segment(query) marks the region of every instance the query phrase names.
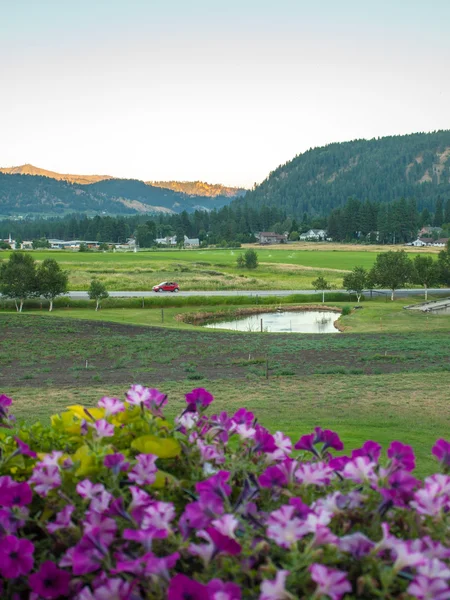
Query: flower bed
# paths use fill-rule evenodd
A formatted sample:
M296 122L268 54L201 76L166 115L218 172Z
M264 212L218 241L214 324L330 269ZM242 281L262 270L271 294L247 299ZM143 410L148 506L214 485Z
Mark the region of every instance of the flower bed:
M336 433L317 427L313 433L302 436L294 445L281 431L273 434L258 424L253 414L242 408L233 414L207 415L214 397L201 387L186 394L186 410L171 423L162 414L168 398L159 391L136 385L127 392L125 401L104 396L93 409L75 405L51 419L51 425L20 426L10 415L11 399L0 395L0 595L1 599L154 600L236 600L241 599L284 600L295 598L387 598L450 600L450 475L450 443L441 438L432 449L440 472L420 481L413 476L415 461L412 448L397 441L389 446L385 460L378 444L370 440L349 456L337 456L344 446Z

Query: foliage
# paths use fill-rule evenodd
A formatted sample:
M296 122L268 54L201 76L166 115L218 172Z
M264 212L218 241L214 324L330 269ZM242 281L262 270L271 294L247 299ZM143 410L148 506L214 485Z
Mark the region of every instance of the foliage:
M39 295L49 300L50 304L49 309L51 311L53 307L53 300L60 295L67 293L68 289L68 276L67 272L63 271L57 261L53 259L46 259L38 266L36 273L37 286L39 291Z
M184 410L172 423L163 416L168 397L157 390L132 385L124 401L104 396L94 409L76 405L53 417L50 425L14 426L9 415L11 399L0 395L2 426L1 436L0 497L4 534L0 541L0 580L3 585L2 598L28 597L88 599L102 598L163 600L201 599L246 600L274 600L305 597L333 599L364 597L419 599L437 597L433 592L448 589L450 549L447 536L450 514L450 442L440 438L431 449L441 470L422 481L414 477L415 457L411 447L395 440L382 460L380 444L368 440L349 456L336 456L344 447L337 433L317 427L313 433L301 436L295 444L280 431L273 434L257 423L254 414L241 407L233 414L207 415L214 396L201 387L188 392Z
M413 262L412 282L423 285L425 289L425 300L427 300L427 288L438 283L440 278L439 265L431 256L416 255Z
M391 290L391 301L394 297L395 289L403 288L413 277L413 266L411 261L403 249L400 251L392 251L378 254L374 265L369 276L370 281L374 286L385 287Z
M16 251L11 253L9 259L0 266L0 293L8 298L12 298L15 303L17 311L21 312L25 299L36 295L37 287L36 279L35 262L31 255Z
M352 310L350 306L348 305L346 305L342 307L342 316L347 316L351 314Z
M256 251L252 249L248 249L244 254L244 258L245 266L248 269L256 269L258 266L258 255Z
M97 311L99 309L101 300L109 297L109 294L104 284L100 281L94 278L91 282L88 292L89 298L96 301L96 306L95 310Z
M356 293L358 302L359 304L363 290L367 287L368 279L368 273L363 267L359 267L359 266L354 268L352 272L345 275L343 279L343 284L345 289L350 292L352 291Z
M327 290L331 290L332 288L331 284L322 276L319 276L318 278L312 281L312 285L315 290L318 291L322 291L322 302L326 301L325 300L325 291Z
M32 241L32 245L33 249L43 249L50 248L50 244L46 238L41 238L39 239L35 239Z
M4 241L0 240L0 250L5 250L9 249L10 251L11 247L10 244Z

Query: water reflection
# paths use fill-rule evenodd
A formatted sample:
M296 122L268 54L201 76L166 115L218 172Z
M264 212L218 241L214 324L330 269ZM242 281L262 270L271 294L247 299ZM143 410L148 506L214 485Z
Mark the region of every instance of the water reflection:
M205 327L218 329L224 329L248 332L260 332L262 323L262 331L269 332L317 333L336 333L340 332L334 326L334 321L339 317L339 313L328 311L287 311L285 312L276 312L255 314L242 317L227 321L219 321L207 324Z

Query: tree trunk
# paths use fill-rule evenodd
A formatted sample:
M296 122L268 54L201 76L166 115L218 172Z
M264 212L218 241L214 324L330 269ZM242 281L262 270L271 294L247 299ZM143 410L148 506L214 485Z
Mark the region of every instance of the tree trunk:
M360 303L361 294L356 294L357 296L357 302Z
M98 311L99 307L99 299L97 299L96 302L96 306L95 310Z
M323 291L323 297L322 301L324 304L325 298L325 291Z
M22 299L21 298L19 308L19 312L22 312L23 304L24 304L24 300Z
M394 294L395 290L393 289L392 288L391 295L391 301L395 300L394 299Z
M18 313L19 311L19 307L17 301L17 299L14 299L16 310Z
M428 285L424 284L425 294L425 301L427 301L427 286Z
M51 312L53 308L53 299L50 299L49 310Z

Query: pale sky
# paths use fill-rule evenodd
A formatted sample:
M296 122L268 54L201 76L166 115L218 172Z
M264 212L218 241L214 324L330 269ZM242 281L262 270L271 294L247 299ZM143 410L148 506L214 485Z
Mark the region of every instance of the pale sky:
M273 169L309 148L332 142L450 128L450 0L439 0L187 0L0 0L0 167L27 163L64 173L103 174L147 180L197 180L249 187L265 178Z

